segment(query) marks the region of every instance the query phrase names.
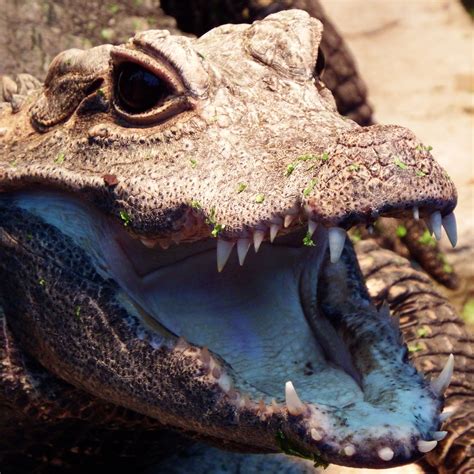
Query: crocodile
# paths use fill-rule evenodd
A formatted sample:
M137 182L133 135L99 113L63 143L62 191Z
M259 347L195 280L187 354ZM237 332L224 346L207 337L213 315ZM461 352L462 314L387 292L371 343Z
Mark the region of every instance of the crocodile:
M252 25L223 25L194 40L155 30L139 33L125 45L66 51L53 60L43 87L1 110L1 263L4 334L10 363L24 353L62 381L105 402L104 418L121 406L172 429L230 449L254 452L286 451L341 465L383 467L408 463L433 450L446 433L438 430L442 421L443 394L453 369L452 356L438 378L428 382L410 363L398 327L385 304L377 308L370 299L352 247L343 230L361 222L370 224L380 216L420 215L429 219L437 237L443 224L454 245L456 238L454 215L456 193L452 182L414 135L402 127L375 125L363 128L339 115L330 93L321 81L321 23L298 10L274 14Z

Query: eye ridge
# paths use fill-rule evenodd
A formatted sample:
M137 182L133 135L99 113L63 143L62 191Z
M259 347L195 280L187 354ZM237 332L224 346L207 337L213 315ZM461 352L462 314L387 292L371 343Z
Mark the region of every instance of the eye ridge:
M139 64L132 62L123 62L118 66L115 76L116 85L115 86L116 96L121 107L125 111L132 114L137 114L146 112L165 100L169 96L173 95L174 91L172 87L163 79Z

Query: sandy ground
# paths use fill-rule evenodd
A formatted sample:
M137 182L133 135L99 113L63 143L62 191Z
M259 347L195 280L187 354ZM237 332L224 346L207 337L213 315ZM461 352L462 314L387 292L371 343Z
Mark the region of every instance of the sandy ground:
M433 146L433 155L445 167L457 186L459 197L459 202L456 213L460 237L457 252L451 253L450 258L455 262L457 270L468 277L464 290L474 297L474 49L473 23L457 0L325 0L324 6L353 51L362 74L367 83L371 102L375 109L376 120L382 123L392 123L406 126L416 133L424 144ZM323 472L327 474L365 474L378 472L386 474L410 474L421 472L415 465L379 471L348 469L332 466ZM448 242L443 236L443 244Z

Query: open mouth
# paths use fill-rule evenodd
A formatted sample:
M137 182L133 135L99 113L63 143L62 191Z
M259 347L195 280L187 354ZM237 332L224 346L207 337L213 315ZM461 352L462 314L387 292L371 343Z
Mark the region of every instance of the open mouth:
M135 336L159 350L165 340L170 349L192 360L198 377L206 387L213 391L232 414L233 420L225 434L231 443L243 445L242 433L256 431L262 435L262 451L281 450L320 461L347 465L379 467L406 463L433 449L446 433L437 431L441 422L442 394L449 382L453 367L452 357L437 380L428 382L409 362L398 324L386 305L376 309L368 296L351 243L341 229L327 229L297 215L265 231L256 229L252 238L243 238L235 242L215 238L193 210L179 233L166 240L132 236L123 225L66 194L48 193L19 193L13 196L15 205L32 213L59 229L90 255L100 273L119 284L124 302L135 308L141 322ZM455 232L451 217L443 222L451 239ZM441 216L430 219L435 233L440 234ZM235 441L236 425L240 426L240 442Z

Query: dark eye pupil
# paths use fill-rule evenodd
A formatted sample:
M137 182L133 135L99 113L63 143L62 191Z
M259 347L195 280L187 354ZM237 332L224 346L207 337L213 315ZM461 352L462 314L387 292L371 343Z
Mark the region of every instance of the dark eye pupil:
M325 58L324 54L321 49L319 47L318 52L317 61L315 69L315 72L317 77L321 77L324 71L325 65Z
M135 63L123 63L118 68L116 75L116 94L121 106L127 111L133 113L143 112L151 108L171 94L170 88L164 81L146 69Z

